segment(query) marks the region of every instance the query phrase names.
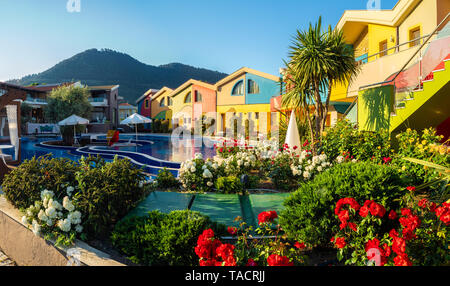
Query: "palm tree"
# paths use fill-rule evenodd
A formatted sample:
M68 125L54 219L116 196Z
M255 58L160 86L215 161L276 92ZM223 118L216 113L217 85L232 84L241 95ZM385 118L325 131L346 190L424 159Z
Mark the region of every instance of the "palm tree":
M285 62L286 67L285 80L287 87L282 103L285 108L298 108L303 110L306 115L311 135L311 141L314 142L313 147L320 141L326 122L326 116L328 111L332 85L349 83L352 79L359 71L359 67L354 58L354 52L352 46L346 44L342 31L338 30L333 30L330 25L326 31L322 29L321 16L318 21L314 26L310 23L308 31L298 31L289 52L289 62ZM325 103L321 95L326 93ZM311 108L313 111L311 116Z

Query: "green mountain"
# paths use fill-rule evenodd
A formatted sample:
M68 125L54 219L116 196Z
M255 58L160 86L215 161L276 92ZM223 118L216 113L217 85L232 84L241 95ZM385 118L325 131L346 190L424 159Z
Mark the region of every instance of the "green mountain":
M76 81L92 86L97 85L105 85L120 84L119 93L125 100L131 104L150 88L159 89L165 86L171 88L175 88L192 78L213 84L228 75L227 74L202 68L198 68L178 63L174 63L158 66L149 65L142 63L126 54L107 49L98 50L96 49L90 49L76 55L57 64L53 67L41 73L29 75L17 80L12 80L9 82L21 85L29 85L34 83L47 84Z

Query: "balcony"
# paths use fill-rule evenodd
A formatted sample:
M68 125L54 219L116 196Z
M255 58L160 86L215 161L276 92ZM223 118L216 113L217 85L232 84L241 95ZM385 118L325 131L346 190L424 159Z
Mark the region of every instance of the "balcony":
M95 107L106 107L108 106L108 102L106 98L102 97L91 97L88 99L92 106Z
M28 96L24 102L25 103L31 105L47 105L48 103L46 99L38 98L34 98L30 96Z

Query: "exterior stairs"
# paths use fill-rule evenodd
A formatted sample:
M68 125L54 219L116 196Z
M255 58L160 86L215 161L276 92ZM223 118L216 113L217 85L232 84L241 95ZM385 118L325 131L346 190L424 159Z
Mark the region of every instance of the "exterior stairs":
M437 126L450 117L450 54L448 54L440 64L418 84L410 90L400 92L395 95L395 100L394 109L391 113L390 122L390 132L395 133L399 132L411 126L418 130L427 128L433 126Z

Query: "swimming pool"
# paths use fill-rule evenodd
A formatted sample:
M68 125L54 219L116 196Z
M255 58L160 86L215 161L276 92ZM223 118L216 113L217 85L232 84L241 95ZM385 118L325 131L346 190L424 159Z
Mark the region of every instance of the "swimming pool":
M201 153L206 158L212 158L215 154L213 143L210 139L205 139L197 138L181 140L173 144L170 136L158 135L139 135L136 140L135 135L127 134L121 134L120 137L121 142L126 142L129 140L138 144L134 147L127 146L121 147L110 147L106 146L106 136L99 136L98 141L105 141L105 146L100 146L76 148L56 146L47 146L44 142L61 140L61 138L49 137L36 138L34 137L22 137L21 142L21 161L49 154L55 157L62 157L77 161L82 156L95 155L99 155L106 160L112 160L115 155L124 158L129 158L134 164L145 168L145 171L155 176L161 168L166 167L172 170L175 176L181 162L193 158L196 153ZM8 150L4 153L14 155L14 150Z

